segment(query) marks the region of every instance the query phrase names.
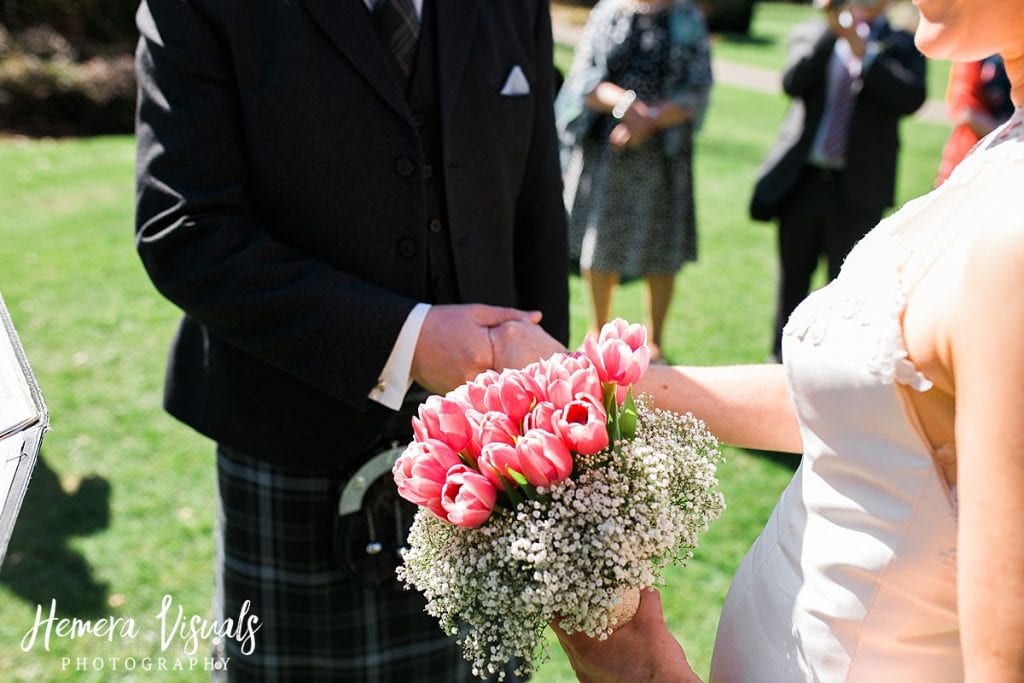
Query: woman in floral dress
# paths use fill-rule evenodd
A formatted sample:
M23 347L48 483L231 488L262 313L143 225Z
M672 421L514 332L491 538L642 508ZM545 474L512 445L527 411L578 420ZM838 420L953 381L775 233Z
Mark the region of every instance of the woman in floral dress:
M708 34L703 16L691 0L601 0L591 13L570 72L556 102L556 118L565 148L566 203L570 217L570 253L578 262L592 294L593 328L598 329L609 320L612 294L621 278L645 277L648 286L650 336L654 358L660 357L664 323L673 292L675 276L685 262L695 260L697 244L692 174L693 134L701 126L712 80Z

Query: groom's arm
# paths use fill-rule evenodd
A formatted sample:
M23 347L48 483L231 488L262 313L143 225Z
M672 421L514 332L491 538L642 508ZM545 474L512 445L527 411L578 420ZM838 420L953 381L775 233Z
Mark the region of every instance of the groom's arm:
M149 0L139 8L138 82L136 248L156 288L186 313L232 345L353 406L363 405L415 300L398 295L332 267L320 254L283 242L281 234L308 235L312 228L301 223L271 229L269 212L257 208L244 113L231 54L229 31L204 4Z
M329 228L295 217L309 211L266 210L268 187L255 181L252 156L272 143L252 140L241 97L228 20L218 16L221 5L148 0L139 7L138 78L136 248L155 286L192 318L235 347L358 409L365 405L417 300L398 293L390 281L372 282L337 266L315 246L322 232L337 231L337 244L368 243L358 221ZM411 377L432 390L447 390L492 365L487 326L523 316L508 309L477 306L455 306L429 312L414 342L416 353L411 362ZM301 186L332 170L309 163L309 178L294 181ZM351 246L369 260L381 258L376 254ZM358 162L341 159L338 165Z

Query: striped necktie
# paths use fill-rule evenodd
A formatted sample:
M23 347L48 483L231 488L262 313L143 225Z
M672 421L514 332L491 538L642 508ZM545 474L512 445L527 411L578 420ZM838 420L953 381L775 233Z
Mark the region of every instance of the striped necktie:
M394 56L402 83L407 83L413 65L420 26L413 0L376 0L373 12L381 37Z
M857 95L855 88L856 80L844 66L835 91L835 95L827 112L828 122L823 143L823 150L825 157L831 161L838 161L843 159L846 153L851 119Z

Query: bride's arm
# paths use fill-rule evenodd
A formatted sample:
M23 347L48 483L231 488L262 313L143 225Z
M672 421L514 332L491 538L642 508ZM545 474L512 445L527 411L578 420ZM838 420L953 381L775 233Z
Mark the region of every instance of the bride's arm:
M704 421L712 433L723 443L755 449L800 453L802 443L791 395L781 365L749 365L710 367L674 367L653 365L633 390L651 395L657 407L683 413L690 412ZM534 325L518 320L491 329L490 334L497 368L520 367L566 349Z
M651 367L635 389L653 396L655 406L678 412L690 412L704 421L711 432L722 442L737 446L765 450L800 453L802 442L791 396L782 365L750 365L711 367L675 367L655 365Z
M956 400L956 443L958 462L958 606L966 681L1024 681L1024 556L1024 393L1024 297L1020 296L1024 286L1024 230L1018 228L980 235L968 252L960 300L955 302L950 341Z
M639 609L631 621L611 634L607 640L592 639L583 634L567 634L554 623L552 627L569 659L578 680L582 683L618 683L622 681L644 681L648 683L701 683L701 679L692 670L681 646L668 629L662 611L660 595L656 590L642 591Z

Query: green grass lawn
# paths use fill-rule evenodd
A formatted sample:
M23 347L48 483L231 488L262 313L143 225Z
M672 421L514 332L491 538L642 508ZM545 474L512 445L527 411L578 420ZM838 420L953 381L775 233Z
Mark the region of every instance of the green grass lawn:
M48 402L53 422L0 578L0 667L4 680L58 681L157 680L206 680L207 673L75 672L62 669L62 658L91 657L160 656L155 616L166 593L189 615L211 616L214 484L212 446L161 412L160 401L164 359L178 313L152 289L134 253L132 241L132 140L126 136L64 141L0 141L0 285ZM666 353L679 363L758 363L768 350L775 271L773 227L748 221L744 211L755 169L771 143L787 102L783 98L718 86L698 146L696 168L701 260L681 273L668 327ZM718 613L731 576L789 478L794 462L728 448L720 474L729 509L710 531L688 568L669 573L665 603L670 625L683 642L698 673L707 673ZM47 614L51 599L57 599L59 616L135 618L144 630L134 641L59 638L24 653L19 644L33 624L38 603ZM902 201L928 190L946 132L944 127L909 121L905 126L899 193ZM616 298L615 313L635 321L642 317L641 286L626 285ZM587 326L587 305L578 280L572 279L573 340L579 342ZM543 682L572 681L571 670L558 649L534 679ZM167 653L181 653L177 643Z
M46 613L55 597L60 615L96 619L110 614L154 619L164 594L171 594L188 615L210 616L213 482L209 445L165 415L160 407L163 358L177 312L155 294L133 252L131 235L133 142L125 137L52 142L4 142L0 147L0 217L2 290L48 402L52 422L0 579L0 666L5 680L68 681L74 673L61 670L61 657L159 655L157 633L150 632L128 644L54 639L47 653L38 642L29 654L18 648L23 637L33 624L38 603ZM108 681L116 675L109 670L73 676L78 680ZM169 676L167 680L197 680L194 676Z
M787 37L794 26L820 14L809 5L778 2L760 2L755 4L754 18L749 35L733 34L722 34L715 36L714 46L715 56L743 63L781 70L785 66Z

